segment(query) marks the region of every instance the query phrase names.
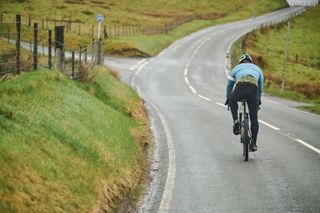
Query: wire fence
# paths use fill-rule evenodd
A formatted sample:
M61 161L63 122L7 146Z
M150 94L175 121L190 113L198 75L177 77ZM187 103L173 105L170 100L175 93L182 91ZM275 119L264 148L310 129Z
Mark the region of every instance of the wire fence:
M0 37L10 43L15 44L15 48L7 52L0 55L0 75L8 73L18 74L22 71L33 69L35 70L41 67L50 69L54 67L75 79L80 78L77 73L84 67L92 66L103 63L103 53L102 42L92 39L92 42L81 46L77 49L67 49L66 44L62 43L59 48L56 48L58 41L52 39L52 30L48 29L48 33L44 34L42 30L39 36L39 29L49 27L49 24L43 24L33 23L33 27L29 27L34 19L30 18L23 18L17 14L14 21L1 13L0 16ZM137 33L152 34L167 33L182 24L197 19L202 19L205 17L195 16L182 17L178 20L164 26L165 27L144 28L140 26L123 27L103 29L104 33L104 38L131 35ZM304 8L289 15L280 20L276 20L261 24L261 26L256 25L252 30L259 29L286 21L292 17L298 15L307 9ZM63 24L66 33L75 22L61 20L58 22L56 19L54 25L56 29L58 23ZM30 33L33 33L33 39L29 40L23 38ZM53 22L49 18L41 23Z
M20 15L17 14L14 29L10 23L10 32L5 33L0 31L0 35L10 44L14 44L16 45L11 45L7 52L0 55L0 76L4 75L8 73L18 74L21 72L28 70L36 70L40 68L46 68L50 69L54 68L63 71L67 75L74 79L81 79L83 69L89 69L95 65L103 63L103 51L101 38L99 41L92 39L92 42L86 45L82 45L79 49L69 49L65 48L66 45L63 40L61 42L57 36L57 28L62 27L62 35L64 32L65 26L55 26L55 37L53 41L52 29L47 31L46 37L47 43L39 43L39 27L37 23L33 23L33 39L29 41L23 40L24 30L26 28L21 29L22 24ZM5 28L2 25L8 25L8 23L1 23L1 30Z
M172 21L159 26L128 25L126 26L120 25L122 26L102 25L102 32L104 39L136 35L139 34L151 35L158 34L166 34L181 25L194 20L201 19L208 19L208 15L190 15L188 16L183 16L177 17ZM55 26L65 26L66 33L73 33L79 35L95 38L97 33L97 25L89 25L78 20L72 20L71 16L64 18L59 19L45 18L40 19L30 16L21 16L21 24L27 28L31 29L34 23L39 23L39 29L43 30L54 29ZM15 24L15 18L12 14L0 13L0 23L10 25ZM214 15L212 19L217 18Z

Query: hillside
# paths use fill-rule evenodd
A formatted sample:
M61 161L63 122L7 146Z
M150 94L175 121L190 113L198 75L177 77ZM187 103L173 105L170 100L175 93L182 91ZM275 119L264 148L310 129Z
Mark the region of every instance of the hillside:
M0 2L0 11L3 15L3 22L12 22L13 16L19 12L22 16L22 20L26 25L30 18L31 22L38 22L40 26L45 25L55 26L53 20L73 20L71 31L66 34L66 48L79 48L79 45L87 45L91 42L93 29L95 39L97 34L97 23L96 16L98 13L104 16L103 24L106 28L107 33L112 37L104 41L105 53L132 56L148 56L156 54L177 39L197 30L216 24L236 20L247 18L281 8L286 7L287 4L285 0L274 1L262 0L239 0L231 1L215 0L217 1L207 0L200 1L190 0L186 1L180 0L175 1L159 0L123 0L119 1L113 0L107 1L99 0L59 0L55 1L51 0L10 0ZM4 38L9 27L11 32L14 30L14 25L0 25L0 33ZM32 30L25 26L22 40L32 40ZM43 44L47 42L47 32L40 30L39 37ZM174 27L166 35L163 29L172 26ZM138 33L131 34L130 32L139 29ZM50 19L49 24L44 20Z
M285 45L287 29L287 23L265 28L249 34L244 40L244 45L249 53L253 55L257 63L263 68L266 79L265 84L265 91L270 94L295 100L315 104L306 108L320 114L320 33L319 29L320 25L320 6L316 6L299 16L292 19L289 37L288 48L288 59L286 67L286 80L284 94L280 94L281 89ZM237 47L237 51L236 55L240 53Z
M61 73L53 71L42 71L25 73L4 82L0 82L0 133L1 137L0 150L0 212L86 212L104 210L108 212L112 209L119 207L120 202L127 198L136 200L142 189L141 183L148 173L147 168L146 152L150 144L150 138L146 116L141 101L134 91L118 81L104 67L98 67L89 75L88 82L80 83L67 79Z

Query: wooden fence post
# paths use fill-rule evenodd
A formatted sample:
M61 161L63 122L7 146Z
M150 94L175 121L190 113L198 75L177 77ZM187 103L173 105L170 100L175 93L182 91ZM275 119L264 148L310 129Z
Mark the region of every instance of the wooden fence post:
M81 67L82 54L82 50L80 45L79 56L79 71Z
M28 19L28 26L30 29L31 25L31 18L29 14Z
M87 62L87 47L85 46L84 52L85 56L85 60L84 58L86 64Z
M74 75L75 75L74 71L75 59L75 53L76 52L72 51L72 67L71 78L74 79Z
M98 51L97 49L98 53L97 63L98 65L102 64L102 58L103 60L102 53L102 47L101 38L98 42Z
M37 70L38 60L37 62L38 46L38 24L36 23L34 23L34 46L33 50L34 48L33 55L33 69L36 70Z
M20 43L21 27L21 15L16 15L16 34L17 32L16 39L16 70L15 74L19 74L20 72Z
M56 26L55 29L55 39L56 57L56 66L58 70L64 71L64 26Z
M91 58L92 60L92 64L94 64L95 52L95 40L93 37L92 42L92 54Z
M105 24L104 26L104 39L108 39L108 35Z
M49 36L48 34L48 66L50 70L52 67L52 53L51 55L52 49L52 32L50 29L48 32Z

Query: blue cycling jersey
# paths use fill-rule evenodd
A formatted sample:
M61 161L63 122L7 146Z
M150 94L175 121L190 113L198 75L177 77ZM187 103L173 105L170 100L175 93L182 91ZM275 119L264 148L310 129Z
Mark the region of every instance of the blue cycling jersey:
M251 76L255 78L257 80L258 84L258 89L259 97L261 97L263 90L263 83L264 79L262 70L256 65L251 63L241 63L234 67L231 72L228 80L227 85L226 97L229 98L233 89L235 82L241 78L247 76Z

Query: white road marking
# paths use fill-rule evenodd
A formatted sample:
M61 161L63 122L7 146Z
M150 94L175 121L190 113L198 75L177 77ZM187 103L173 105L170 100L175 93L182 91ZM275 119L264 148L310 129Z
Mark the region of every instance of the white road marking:
M304 141L300 139L297 139L293 137L292 136L290 133L284 134L286 133L280 132L280 134L281 134L288 137L293 140L297 142L314 151L318 153L319 154L320 154L320 150ZM281 129L279 128L274 126L266 122L259 119L258 120L259 122L274 130L278 131ZM223 107L227 108L228 107L223 104L218 102L215 102L215 104L216 104Z
M185 68L184 73L185 76L187 76L188 72L188 70L189 69Z
M170 204L173 194L174 184L176 171L176 167L175 152L172 136L169 128L167 122L156 106L153 103L149 102L147 103L152 106L155 110L159 117L163 126L165 132L167 145L168 147L168 155L169 159L168 166L168 170L166 182L161 201L158 211L160 213L165 213L169 211ZM138 86L136 88L139 95L144 99L146 99ZM142 65L141 65L138 71L135 75L137 76L139 73L148 62Z
M192 87L194 86L189 85L189 87L194 94L197 94L196 90Z
M294 111L301 113L303 113L310 116L315 117L319 117L319 115L317 114L310 113L310 112L299 109L297 109L290 107L291 110Z
M295 141L301 144L314 151L318 153L319 154L320 154L320 150L311 145L300 139L295 139Z
M147 59L143 59L141 60L136 64L130 68L130 71L134 71L132 70L136 69L136 67L137 67L145 61Z
M221 103L217 102L214 103L225 108L227 108L227 106Z
M281 130L280 129L280 128L274 126L266 122L259 119L258 120L258 121L266 126L268 126L268 127L273 129L277 131Z
M189 81L187 77L185 77L185 80L188 86L190 86L190 85Z
M207 101L211 101L211 99L206 97L199 94L198 93L198 97Z
M168 172L165 187L161 201L158 211L160 213L164 213L169 211L170 203L172 198L174 186L175 176L176 172L176 168L175 153L174 146L170 130L166 121L157 108L155 108L159 116L164 128L167 139L168 151L169 155Z
M140 65L137 71L134 75L131 81L131 84L134 88L134 82L136 78L143 68L145 66L150 62L146 61L144 63Z
M208 101L211 101L211 99L197 93L197 92L191 84L189 80L188 81L188 76L189 66L190 66L192 61L197 54L198 52L204 44L213 38L215 36L211 36L209 37L200 43L197 48L193 52L190 60L185 67L184 74L185 81L188 86L193 93L197 95L198 95L198 97Z
M161 57L163 55L167 52L168 48L167 48L165 49L161 52L161 53L157 55L157 57Z

